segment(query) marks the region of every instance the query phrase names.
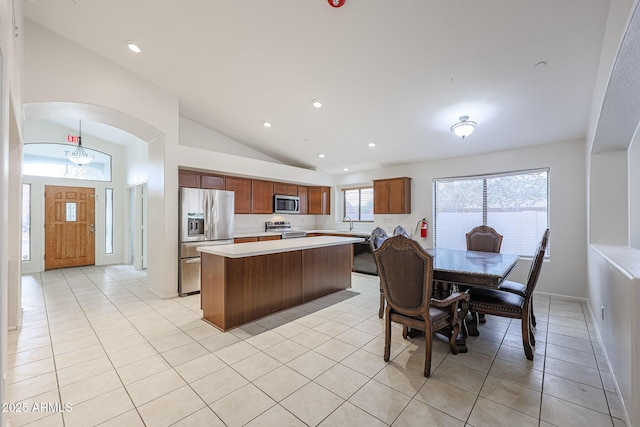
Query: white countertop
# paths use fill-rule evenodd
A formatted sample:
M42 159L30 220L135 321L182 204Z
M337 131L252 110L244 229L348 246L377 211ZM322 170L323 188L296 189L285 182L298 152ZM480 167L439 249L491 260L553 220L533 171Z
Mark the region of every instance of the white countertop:
M197 247L197 251L230 258L238 258L262 255L323 247L354 243L362 241L362 238L350 237L319 236L317 237L310 237L267 241L215 246L207 246Z

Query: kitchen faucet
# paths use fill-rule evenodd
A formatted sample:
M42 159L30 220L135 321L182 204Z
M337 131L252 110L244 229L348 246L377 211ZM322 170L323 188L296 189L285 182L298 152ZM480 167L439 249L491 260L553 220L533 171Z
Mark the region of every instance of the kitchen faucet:
M351 232L353 229L353 222L349 216L345 216L344 219L344 221L349 221L349 231Z

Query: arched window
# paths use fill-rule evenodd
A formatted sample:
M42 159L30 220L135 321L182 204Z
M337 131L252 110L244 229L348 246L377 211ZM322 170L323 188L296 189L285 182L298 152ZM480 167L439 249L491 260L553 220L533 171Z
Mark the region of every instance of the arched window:
M24 145L23 156L23 175L101 181L111 181L112 177L111 156L105 153L99 151L84 147L85 151L94 157L90 163L80 166L67 159L66 152L73 152L76 146L71 144L51 143L28 143Z

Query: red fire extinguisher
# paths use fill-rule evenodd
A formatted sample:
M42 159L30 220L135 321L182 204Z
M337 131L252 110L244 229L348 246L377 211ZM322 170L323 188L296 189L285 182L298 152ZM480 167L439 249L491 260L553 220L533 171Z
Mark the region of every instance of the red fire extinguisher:
M424 219L420 220L420 236L423 238L427 238L428 236L428 224L426 218L422 218Z

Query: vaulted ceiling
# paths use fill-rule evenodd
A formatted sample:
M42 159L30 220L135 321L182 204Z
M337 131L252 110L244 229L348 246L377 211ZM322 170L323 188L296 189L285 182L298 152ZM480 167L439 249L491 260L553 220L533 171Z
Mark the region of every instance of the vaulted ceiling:
M25 0L22 7L26 17L180 96L180 114L288 164L325 171L335 174L404 163L470 155L585 137L610 2L599 0L527 1L346 0L344 7L332 8L327 0L288 1L284 0ZM464 114L478 123L475 133L463 140L455 136L449 129ZM127 50L125 40L133 40L143 49L139 55ZM311 100L322 100L322 108L313 108Z

